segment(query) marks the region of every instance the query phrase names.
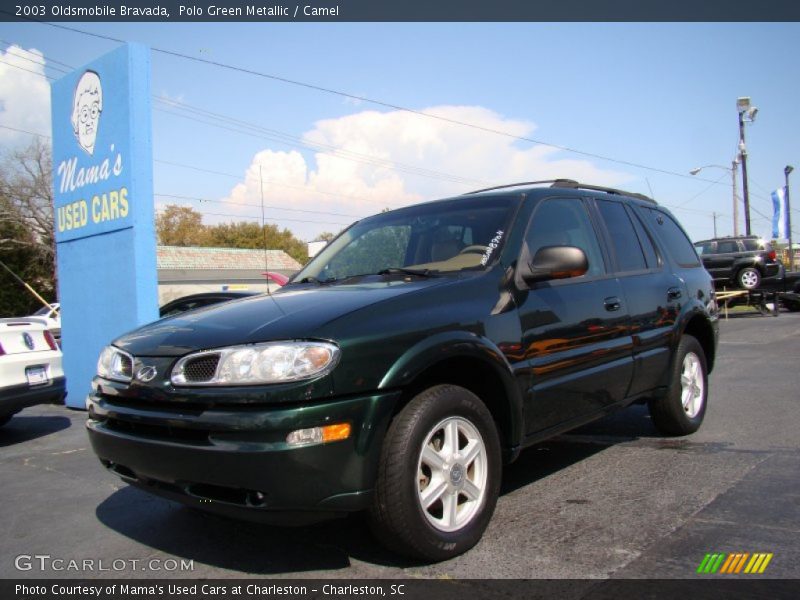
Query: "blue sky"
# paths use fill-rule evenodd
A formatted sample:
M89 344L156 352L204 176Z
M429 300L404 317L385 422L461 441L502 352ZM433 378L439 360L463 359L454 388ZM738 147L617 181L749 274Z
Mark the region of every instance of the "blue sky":
M347 92L595 154L687 175L690 168L708 164L731 165L738 141L736 98L748 94L760 111L754 124L747 126L751 199L754 209L771 217L770 191L782 185L785 164L800 166L800 81L796 59L800 54L800 25L796 24L155 24L129 24L75 24L80 29ZM694 240L713 235L712 212L718 212L718 234L732 234L731 177L722 169L708 168L696 178L676 176L554 149L263 78L153 52L152 94L179 102L178 106L154 102L154 158L232 174L232 178L155 162L155 193L212 199L210 203L156 196L157 207L175 201L202 210L208 223L259 214L258 165L267 179L265 199L268 216L306 239L382 208L459 193L488 184L575 174L577 178L655 195L658 202L672 207ZM59 61L78 68L118 44L39 24L0 23L0 52L8 52L8 43L41 52L47 65ZM44 131L49 127L41 99L17 104L3 94L40 94L16 83L2 86L2 79L37 76L0 64L0 124ZM185 118L187 105L303 139L305 147L237 133ZM0 142L6 148L27 142L27 136L0 129ZM753 211L753 233L769 236L772 225ZM338 149L338 156L310 149L315 143ZM795 231L800 230L800 212L794 209Z

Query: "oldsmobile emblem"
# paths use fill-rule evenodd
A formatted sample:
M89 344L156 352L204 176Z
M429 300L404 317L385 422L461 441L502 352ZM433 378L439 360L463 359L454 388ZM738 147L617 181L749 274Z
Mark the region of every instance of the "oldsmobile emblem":
M143 382L148 382L152 381L155 377L157 373L156 367L152 366L142 366L138 371L136 375L137 379Z

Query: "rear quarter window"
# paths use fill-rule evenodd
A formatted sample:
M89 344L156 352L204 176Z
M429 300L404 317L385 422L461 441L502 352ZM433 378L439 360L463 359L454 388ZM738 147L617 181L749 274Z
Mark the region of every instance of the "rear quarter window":
M702 243L695 244L695 248L697 252L697 254L701 256L705 255L714 254L714 249L713 242L706 242Z
M642 212L646 214L646 221L649 227L655 234L675 262L681 266L688 268L701 266L694 246L678 223L668 214L657 209L643 208Z
M752 239L746 239L742 240L745 250L750 251L761 251L768 250L768 244L762 240Z

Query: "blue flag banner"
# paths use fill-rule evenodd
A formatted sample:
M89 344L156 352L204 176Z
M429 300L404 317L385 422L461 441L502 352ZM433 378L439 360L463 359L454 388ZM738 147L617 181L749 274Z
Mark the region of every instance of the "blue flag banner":
M772 237L775 239L784 240L788 239L788 214L786 204L786 199L785 188L781 187L771 193L773 205Z

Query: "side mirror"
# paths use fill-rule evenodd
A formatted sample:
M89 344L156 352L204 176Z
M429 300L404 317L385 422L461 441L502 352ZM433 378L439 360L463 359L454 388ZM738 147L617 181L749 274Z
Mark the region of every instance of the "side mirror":
M522 280L528 285L548 280L569 278L584 275L588 270L588 261L586 255L582 249L572 246L546 246L539 249L531 262L527 264L523 262L520 267Z

